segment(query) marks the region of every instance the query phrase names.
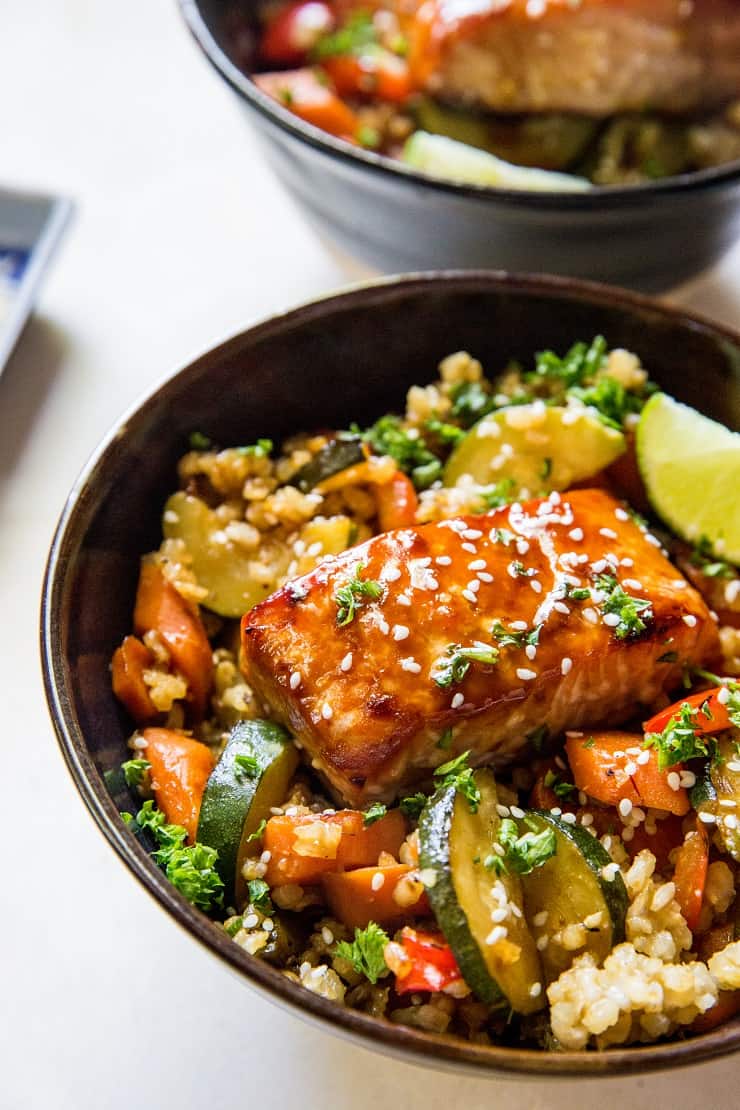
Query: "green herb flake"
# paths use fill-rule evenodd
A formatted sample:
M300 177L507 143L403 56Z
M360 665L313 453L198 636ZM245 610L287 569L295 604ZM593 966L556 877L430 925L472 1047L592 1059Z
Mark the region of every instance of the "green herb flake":
M466 437L466 431L455 424L444 422L434 418L425 421L425 430L435 437L441 444L453 446Z
M492 626L491 634L501 648L508 646L523 648L527 646L538 646L542 625L538 625L530 630L520 630L506 629L501 620L496 620Z
M389 938L382 928L374 922L370 922L365 929L356 928L353 942L341 941L336 948L335 956L348 960L358 974L363 974L373 985L389 972L384 957L385 946L389 943Z
M658 768L662 771L676 764L695 758L708 756L709 748L706 739L699 734L700 723L699 718L700 711L685 701L671 718L662 732L646 734L643 744L643 748L655 748L658 756Z
M224 928L228 936L232 938L243 928L243 916L237 916L230 919L224 923Z
M436 661L433 672L433 678L435 683L442 688L448 688L463 681L470 667L471 663L475 662L486 665L494 665L498 662L499 654L498 648L492 645L477 644L470 646L465 646L458 644L449 644L445 654Z
M365 568L363 563L356 565L353 576L343 587L339 588L334 596L334 601L337 605L337 624L341 627L348 625L354 620L357 609L365 602L379 599L383 592L383 588L379 582L373 580L360 578L361 573Z
M574 386L579 386L594 378L606 361L607 343L603 336L596 336L589 346L583 342L576 342L564 356L560 357L550 350L539 352L536 356L534 372L526 376L528 381L542 381L568 389Z
M273 441L269 439L259 439L255 444L244 446L237 448L237 452L241 455L249 457L262 458L269 456L273 449Z
M247 842L253 842L262 838L267 824L267 819L262 819L256 829L246 838Z
M635 637L643 633L654 617L651 603L648 599L636 598L626 593L614 575L602 574L596 578L596 588L606 596L601 603L602 614L616 614L619 618L619 622L613 626L614 635L621 640Z
M332 32L322 36L313 48L312 55L314 60L320 61L328 58L349 55L361 56L368 47L377 45L377 32L372 18L367 12L359 11L349 16L344 25Z
M459 419L468 428L498 407L494 398L488 390L478 381L463 382L453 387L451 394L452 406L451 411L453 416Z
M268 884L262 879L253 879L248 881L247 885L249 902L258 911L266 916L269 916L275 911L270 896L270 889Z
M417 489L425 489L442 475L442 462L429 448L424 438L417 429L407 430L399 417L390 414L380 418L376 423L363 434L363 438L377 455L387 455L393 458L401 469L411 477Z
M485 866L490 870L502 871L519 875L526 875L540 867L556 854L557 845L555 829L547 828L538 833L530 831L520 835L516 821L505 817L500 824L498 842L503 851L503 855L493 854L486 859Z
M150 769L151 765L146 759L140 758L136 758L124 762L121 766L127 785L132 788L137 788L141 786L147 773Z
M402 813L413 821L418 819L428 800L427 796L420 791L415 794L404 798L400 802L399 807Z
M191 433L189 437L189 445L191 450L198 451L202 451L209 450L212 445L211 439L203 433L196 430Z
M451 748L453 739L453 731L452 727L447 727L442 733L436 745L436 747L442 750L448 750Z
M588 749L592 749L595 745L595 736L589 736L588 738L584 739L583 743L583 747L588 750Z
M364 826L370 826L385 816L387 812L387 808L383 803L377 802L371 805L364 813L363 822Z
M513 502L517 495L517 487L513 478L505 478L489 486L483 487L478 491L486 510L491 510L503 507ZM514 540L513 534L503 529L496 529L497 542L503 542L506 546ZM509 539L499 539L499 535L509 537Z
M477 812L480 801L480 791L474 780L474 773L468 762L470 754L468 750L454 759L438 767L434 772L435 786L442 788L453 787L456 792L464 796L468 802L471 813Z
M239 773L247 777L254 778L260 774L260 766L259 761L256 756L241 754L237 754L234 758L234 763L235 767Z
M526 739L533 748L536 753L541 753L549 737L549 731L546 725L542 725L526 735Z
M167 823L164 815L150 799L142 806L135 820L139 828L149 831L159 846L152 854L153 858L165 873L168 879L188 901L197 907L207 911L223 903L223 883L215 868L218 854L215 849L197 842L186 846L187 832L183 827Z
M732 565L725 561L716 558L713 553L710 541L707 536L702 535L693 550L690 561L693 565L699 568L705 576L712 578L733 578L737 576L738 572Z

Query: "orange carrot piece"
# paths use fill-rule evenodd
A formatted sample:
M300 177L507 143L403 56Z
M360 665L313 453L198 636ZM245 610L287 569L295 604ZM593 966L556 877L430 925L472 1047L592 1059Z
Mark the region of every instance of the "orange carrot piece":
M374 47L371 51L355 54L345 54L328 57L322 61L321 65L331 79L340 96L371 96L380 100L400 103L407 99L413 89L409 67L405 59L383 48Z
M683 788L674 791L667 780L671 772L681 772L682 766L678 764L663 771L659 770L657 754L654 749L647 749L649 758L645 763L636 763L636 756L627 754L627 748L642 748L642 736L621 732L600 732L566 739L566 750L576 786L589 796L608 805L616 806L625 798L635 805L659 808L683 817L690 808L687 791ZM625 769L632 764L630 773Z
M355 114L333 90L319 80L316 71L310 68L290 71L258 74L254 77L255 84L265 93L305 121L322 130L334 135L354 141L359 127L359 121Z
M211 648L200 618L195 608L190 606L167 579L156 562L144 561L141 568L134 613L134 629L140 636L151 630L157 631L168 649L175 667L187 681L189 701L194 715L198 718L203 716L211 686L213 666Z
M696 730L699 735L709 735L732 727L727 708L717 699L724 687L716 687L712 689L688 696L661 711L643 725L646 733L662 733L673 718L678 716L683 706L687 704L694 709L700 710L696 718ZM706 711L702 710L706 702Z
M698 821L696 829L688 832L676 860L674 879L676 890L676 900L692 934L697 927L701 911L709 859L709 842L708 835L702 823Z
M155 719L158 712L151 700L148 688L143 677L143 671L152 665L153 658L148 648L135 636L129 634L115 651L111 662L113 693L124 705L138 725Z
M626 845L628 851L633 858L641 851L646 849L652 852L656 859L659 870L665 869L669 862L669 855L676 848L680 846L683 840L682 819L674 814L656 822L656 832L650 836L642 823L635 827L633 837Z
M371 920L383 926L404 921L411 917L430 915L431 911L426 895L419 880L418 891L412 883L403 883L398 890L398 900L395 896L399 882L414 874L412 868L403 864L382 867L367 867L345 872L324 874L322 881L327 902L333 914L350 928L365 928ZM405 895L412 898L415 894L419 895L409 905L401 905Z
M717 1003L706 1012L697 1016L690 1027L691 1031L697 1033L706 1033L734 1017L740 1012L740 990L726 990L719 992Z
M393 810L370 825L365 826L363 812L345 810L334 814L313 814L301 816L274 816L268 821L263 836L263 848L271 853L265 878L271 887L295 882L300 885L310 885L319 882L324 874L371 866L377 863L382 851L396 857L406 834L406 822L400 810ZM300 837L296 832L307 828L311 830ZM307 851L316 854L302 854ZM339 835L334 831L338 827Z
M211 751L203 744L174 730L159 728L151 728L143 731L142 735L146 742L146 748L142 752L151 765L150 776L157 806L166 816L168 823L180 825L187 830L189 842L193 842L196 837L200 807L206 783L213 769L214 761Z
M410 527L415 523L418 506L418 498L412 482L403 472L398 470L390 482L376 487L376 498L380 531L385 532L400 528Z

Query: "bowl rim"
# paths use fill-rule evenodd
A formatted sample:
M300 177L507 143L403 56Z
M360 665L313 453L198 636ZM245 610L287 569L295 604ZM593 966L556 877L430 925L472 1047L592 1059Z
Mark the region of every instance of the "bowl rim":
M231 61L216 40L200 10L199 0L177 0L182 15L191 33L207 58L232 89L263 117L277 125L280 130L347 165L360 164L377 176L427 188L437 193L467 197L481 201L497 201L512 208L538 208L568 211L614 209L638 206L656 196L680 197L701 189L713 189L740 181L740 158L719 166L652 181L623 186L597 186L585 191L528 191L454 182L438 178L408 166L398 160L343 141L302 120L259 89L252 79Z
M128 831L89 752L75 712L66 662L56 650L71 578L68 572L95 507L92 491L96 474L113 452L131 422L177 387L182 376L237 353L245 341L262 340L353 305L371 304L386 291L445 287L450 290L487 287L492 292L552 295L593 304L617 305L627 310L642 310L693 330L707 331L740 349L740 332L638 293L580 279L480 270L417 272L362 281L269 316L214 344L157 382L126 410L84 464L64 505L53 536L43 581L40 620L40 646L44 686L51 720L68 770L96 825L137 880L183 929L266 998L367 1048L375 1048L408 1062L472 1074L525 1079L614 1076L652 1072L704 1062L740 1050L740 1020L691 1039L597 1052L549 1053L541 1050L473 1044L454 1037L419 1031L340 1006L308 991L236 945L219 926L187 902L169 882L138 841Z

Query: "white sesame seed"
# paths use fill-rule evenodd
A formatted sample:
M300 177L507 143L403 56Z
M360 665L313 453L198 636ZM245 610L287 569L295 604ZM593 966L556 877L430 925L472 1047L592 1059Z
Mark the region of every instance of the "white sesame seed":
M390 627L387 621L382 617L380 617L377 622L377 626L380 632L384 635L389 635Z
M511 623L511 628L517 631L525 631L529 628L525 621L518 620Z
M599 534L605 538L614 539L618 538L616 533L613 529L605 527L599 528Z
M499 817L505 818L510 816L510 811L508 807L502 804L496 803L496 810Z
M494 582L494 576L488 572L484 571L477 571L477 578L482 582L488 584Z
M717 819L715 815L706 811L698 812L698 817L703 823L708 824L712 824L716 823Z
M728 687L723 685L718 692L716 696L717 702L721 705L725 705L728 703L730 696L730 692Z
M395 641L399 642L406 639L410 633L408 626L397 624L393 626L392 634Z
M564 677L569 674L572 668L573 662L570 657L564 657L561 661L561 673Z
M462 596L472 604L477 604L477 599L476 594L467 589L462 591Z
M607 563L605 559L599 559L592 564L592 569L594 573L599 574L607 569Z
M490 914L491 921L495 924L499 924L506 920L509 915L509 911L508 906L498 906Z
M461 533L465 540L477 540L483 537L483 532L479 530L475 529L467 529Z
M533 998L536 998L540 996L542 992L542 984L538 982L531 984L529 991L529 995Z
M568 532L568 537L574 541L578 542L582 541L584 537L584 533L582 527L575 527Z
M549 812L554 816L559 817L562 813L562 808L555 806L557 807L551 807Z
M289 684L291 689L294 690L301 684L302 677L299 671L295 671L290 674Z
M330 928L323 926L321 932L322 938L324 942L327 946L333 944L334 940L334 935Z
M383 569L382 578L386 581L390 582L397 581L401 576L401 570L395 566L388 566Z
M724 818L724 823L725 827L734 830L738 828L738 817L734 814L729 814Z
M627 557L620 559L620 565L626 568L630 568L634 566L634 559Z
M343 672L347 672L351 669L353 661L353 652L348 652L342 660L340 664L340 668Z
M606 865L602 868L601 873L602 877L607 881L613 881L619 871L619 865L615 862Z
M639 765L643 766L647 764L650 760L650 750L644 750L636 757L635 762Z
M548 916L548 910L542 910L533 916L532 922L535 927L541 927L547 924Z
M737 808L737 802L733 799L724 798L726 799L720 799L719 804L721 806L731 808Z
M333 709L328 703L324 703L321 711L321 715L324 720L330 720L333 716Z
M574 825L577 819L575 813L569 812L563 812L561 819L564 823Z
M587 812L582 814L580 821L581 825L585 827L593 825L594 817L592 813Z
M512 816L518 819L523 819L525 815L523 810L517 806L511 806L510 811Z
M537 649L536 645L532 644L525 645L525 653L529 661L533 661L535 658L537 653Z
M691 614L685 614L682 618L684 623L691 628L695 627L697 623L697 617Z
M477 549L473 543L465 542L461 544L462 549L468 552L473 554L477 554Z
M619 801L618 810L622 817L627 817L632 812L633 804L628 798L624 798Z
M396 600L396 604L402 605L406 607L410 607L412 603L410 598L404 593L397 595Z
M624 580L623 585L628 588L638 590L644 589L642 583L635 579L629 578Z
M452 561L451 557L446 555L443 555L436 557L435 562L440 566L447 566L451 565Z
M565 603L560 601L553 602L553 609L560 613L564 615L570 615L571 610Z
M259 922L259 917L255 914L249 914L243 918L242 924L245 929L251 929L257 926Z
M487 564L486 563L485 559L477 559L468 563L468 570L474 571L485 570Z
M533 578L529 580L530 588L537 594L541 593L543 588L541 582Z
M696 783L696 777L695 773L689 770L684 770L680 772L680 782L682 787L689 789L693 787Z
M474 579L469 581L466 588L472 593L477 593L480 589L480 582L478 579Z
M415 674L419 674L421 671L421 665L412 657L408 657L400 660L400 665L403 670Z
M453 697L451 702L451 706L453 709L457 709L461 707L464 703L464 697L462 693L458 691Z
M729 761L726 765L727 769L733 772L740 772L740 762L735 760Z
M526 668L517 668L516 672L517 678L523 681L533 681L537 676L536 672Z
M650 533L645 532L644 535L645 540L653 546L660 548L660 542L655 536Z
M496 944L507 937L508 931L504 925L495 925L487 937L485 942L487 946L492 946Z
M596 624L598 621L598 612L594 608L590 607L586 607L582 610L582 614L585 620L592 624Z
M619 614L615 613L607 613L603 615L603 623L609 627L615 627L619 625L621 618Z
M614 512L615 517L619 520L625 522L629 519L629 514L625 510L621 508L617 508Z
M666 780L670 789L675 792L679 790L681 786L680 777L678 773L674 771L668 773Z
M525 555L529 550L530 545L524 538L519 538L516 543L517 552L521 555Z
M378 871L373 876L371 882L371 889L376 892L380 890L384 884L385 880L385 876L382 872Z
M537 939L536 944L538 951L544 951L548 947L549 941L549 937L546 935L542 935Z
M260 862L266 865L271 861L272 855L271 851L265 849L260 856Z

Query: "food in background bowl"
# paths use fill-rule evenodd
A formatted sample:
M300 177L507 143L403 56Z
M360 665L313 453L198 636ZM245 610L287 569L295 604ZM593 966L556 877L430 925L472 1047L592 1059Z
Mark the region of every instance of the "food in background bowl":
M113 687L137 723L123 772L143 802L126 820L150 845L166 875L191 902L214 915L238 944L326 999L401 1023L474 1041L571 1049L646 1041L714 1026L739 1008L740 944L735 940L740 701L738 646L738 523L725 491L735 489L740 457L737 436L655 391L638 359L597 339L560 356L543 351L530 372L512 363L491 380L467 353L444 359L438 382L410 389L404 416L389 414L369 426L299 435L275 450L270 440L222 450L198 430L179 466L180 485L163 508L163 544L142 561L132 631L113 656ZM654 530L637 513L648 497L680 535ZM700 507L682 485L692 456L706 488ZM677 470L664 446L674 436L684 448Z
M665 0L658 4L602 0L541 0L489 0L472 5L462 0L425 0L413 3L367 3L362 0L300 0L265 6L259 52L261 72L253 77L260 88L304 120L347 141L396 157L415 169L461 182L531 190L572 191L595 185L633 184L715 166L740 158L740 10L732 0Z

